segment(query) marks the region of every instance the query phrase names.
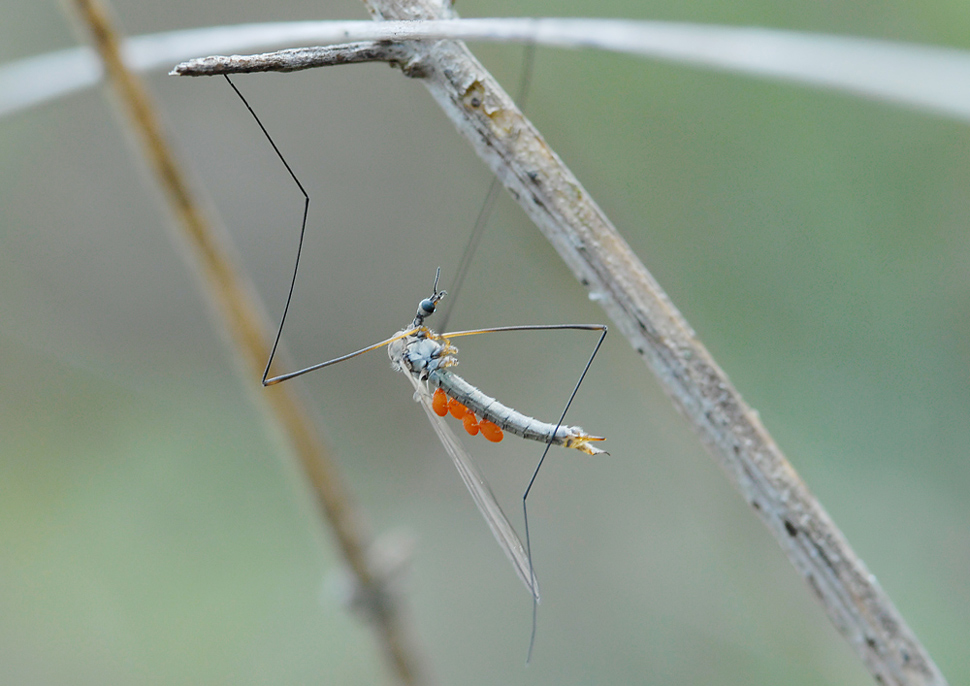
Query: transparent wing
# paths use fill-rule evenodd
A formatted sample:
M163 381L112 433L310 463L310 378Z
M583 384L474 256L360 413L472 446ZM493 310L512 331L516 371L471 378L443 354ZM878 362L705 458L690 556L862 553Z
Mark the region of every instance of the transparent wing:
M416 389L416 396L427 415L440 440L451 457L475 503L488 524L495 538L511 562L517 574L538 603L539 591L525 547L498 503L486 480L473 461L445 421L434 412L431 405L431 397L426 387L408 373L407 376Z

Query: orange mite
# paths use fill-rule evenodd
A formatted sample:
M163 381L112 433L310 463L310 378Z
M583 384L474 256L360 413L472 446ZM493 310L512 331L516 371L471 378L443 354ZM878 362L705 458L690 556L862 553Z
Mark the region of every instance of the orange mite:
M479 434L480 424L476 419L474 414L468 411L463 418L463 424L465 429L468 434L473 436Z
M440 387L433 392L432 405L434 411L438 416L443 417L448 413L448 398L445 392Z
M503 431L499 426L487 420L484 419L479 422L479 427L483 436L490 442L500 442L503 438Z
M463 419L470 411L462 404L453 398L449 398L448 403L448 410L455 419Z

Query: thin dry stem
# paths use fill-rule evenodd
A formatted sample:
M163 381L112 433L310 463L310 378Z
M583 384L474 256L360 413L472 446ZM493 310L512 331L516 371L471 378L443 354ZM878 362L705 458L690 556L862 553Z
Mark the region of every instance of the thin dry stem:
M236 268L228 250L206 220L163 134L152 102L141 81L125 66L119 50L120 36L114 29L104 6L96 0L73 0L83 22L90 31L120 106L140 143L181 231L181 237L191 248L194 258L191 265L201 271L207 296L221 320L234 347L244 381L252 387L260 376L271 338L249 280ZM330 454L304 408L294 385L271 388L258 394L265 414L287 439L313 491L320 512L333 531L339 547L357 581L360 596L370 599L369 616L391 669L401 684L424 683L425 679L411 629L404 617L398 601L386 590L385 581L372 571L369 561L370 536Z
M407 57L407 50L402 44L368 41L337 45L289 49L256 55L211 56L189 60L176 66L170 74L185 76L205 76L265 72L290 72L326 66L368 62L395 62Z

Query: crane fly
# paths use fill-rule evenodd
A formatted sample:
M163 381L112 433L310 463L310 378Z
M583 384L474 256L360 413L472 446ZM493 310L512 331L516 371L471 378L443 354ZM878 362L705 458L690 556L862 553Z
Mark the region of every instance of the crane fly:
M467 433L473 436L480 434L491 442L500 442L506 432L545 444L543 459L550 446L558 445L592 455L606 453L593 444L606 439L588 434L580 427L563 424L563 417L555 424L540 421L506 406L474 386L452 371L457 364L457 350L448 339L482 333L565 329L601 331L600 344L608 329L601 325L508 326L439 334L423 324L424 320L435 313L437 304L447 293L436 289L440 270L436 275L432 295L420 301L416 314L410 325L387 339L340 357L299 370L272 377L265 376L262 384L269 386L386 347L392 368L405 374L415 389L415 399L421 404L438 436L452 459L473 499L518 575L538 603L540 598L528 544L524 546L471 457L442 418L450 415L460 420Z
M263 386L273 385L359 356L386 346L393 370L404 373L414 388L414 399L420 403L437 435L451 458L472 498L517 574L533 598L533 626L529 649L530 658L535 639L537 607L540 595L531 553L527 500L550 447L556 445L577 450L589 455L606 454L594 444L605 439L564 423L565 416L607 334L607 326L586 324L507 326L439 334L424 324L447 293L438 289L440 267L436 272L431 296L421 300L411 324L384 340L348 354L294 371L270 376L295 288L307 223L309 196L254 110L227 75L226 80L250 112L278 157L304 197L304 211L293 275L278 329L262 378ZM557 422L544 422L525 415L501 403L455 373L457 349L449 339L485 333L536 330L579 330L600 332L599 339ZM444 419L449 414L461 421L466 432L473 436L480 434L489 442L499 442L507 432L545 445L522 498L525 538L524 544L505 514L483 475ZM462 261L456 282L460 285L470 260L470 253L483 227L497 187L494 181Z

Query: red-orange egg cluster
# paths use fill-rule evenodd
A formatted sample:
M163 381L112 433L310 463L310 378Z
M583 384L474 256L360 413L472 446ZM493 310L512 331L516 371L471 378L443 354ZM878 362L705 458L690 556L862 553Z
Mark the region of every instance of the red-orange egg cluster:
M462 421L466 432L473 436L481 432L484 437L491 442L500 442L503 437L502 429L494 423L484 419L478 420L468 408L453 398L449 398L442 389L438 388L433 395L432 402L433 409L437 415L442 417L450 413L453 417Z

